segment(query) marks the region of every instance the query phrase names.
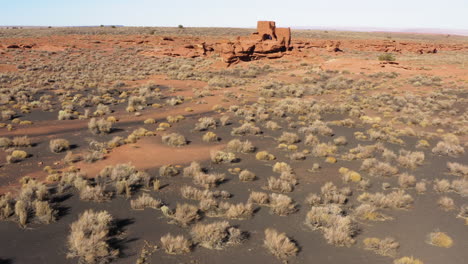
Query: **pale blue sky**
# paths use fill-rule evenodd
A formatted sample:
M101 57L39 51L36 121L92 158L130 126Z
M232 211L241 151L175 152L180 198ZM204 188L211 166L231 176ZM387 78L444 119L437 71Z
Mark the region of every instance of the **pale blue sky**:
M193 26L220 27L255 27L257 20L276 20L278 26L371 27L400 28L437 28L468 29L468 0L327 0L285 0L236 0L232 1L212 0L78 0L74 1L60 0L0 0L0 25L31 25L50 26L107 25L146 26L176 26L181 24L187 27Z

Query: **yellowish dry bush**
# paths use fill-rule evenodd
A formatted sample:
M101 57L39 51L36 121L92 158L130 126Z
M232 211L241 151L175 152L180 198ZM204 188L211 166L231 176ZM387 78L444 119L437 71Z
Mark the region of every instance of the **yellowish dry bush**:
M429 244L440 247L448 248L452 247L453 243L453 242L452 238L445 233L444 232L436 231L429 234L428 234L426 242Z
M276 229L266 228L265 233L264 245L269 251L269 252L279 259L286 263L288 258L296 255L299 250L297 246L291 239L287 237L285 233L279 233Z
M170 234L166 234L165 236L161 237L160 242L161 240L162 247L165 251L167 254L171 254L175 255L188 253L191 251L192 243L182 235L174 236Z
M241 243L242 239L242 232L237 228L233 227L226 221L221 221L208 224L197 224L192 227L190 233L192 237L194 242L203 247L210 249L215 249L220 250L228 246L237 244Z

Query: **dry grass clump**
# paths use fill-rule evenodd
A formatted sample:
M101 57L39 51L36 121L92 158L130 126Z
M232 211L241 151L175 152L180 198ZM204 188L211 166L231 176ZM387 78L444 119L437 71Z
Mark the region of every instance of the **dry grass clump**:
M91 118L89 122L88 123L88 129L94 134L106 134L111 132L112 126L112 122L109 121L105 119L102 119L96 120L96 118Z
M20 150L13 150L10 154L6 156L6 159L7 163L16 163L21 161L27 158L29 155L26 151Z
M264 246L276 257L286 263L288 258L296 255L299 250L295 242L294 242L284 233L279 233L276 229L266 228L265 233Z
M468 177L468 166L459 163L453 162L447 162L447 166L451 174L458 176Z
M379 212L378 213L378 208L374 205L372 204L364 203L355 208L353 214L357 217L363 220L378 221L384 221L392 218L390 217L389 217Z
M234 153L230 152L218 151L211 151L210 153L211 161L214 163L230 163L236 161L237 159Z
M166 234L165 236L161 237L160 242L161 240L162 247L165 251L167 254L171 254L176 255L188 253L191 251L192 243L182 235L177 236L173 236L170 234Z
M273 167L273 172L280 173L284 173L282 172L289 173L293 173L293 170L290 165L284 162L276 162Z
M10 193L6 193L6 194L0 196L0 220L5 220L9 218L14 212L14 206L15 200L12 198Z
M335 138L333 141L334 144L338 146L343 146L347 144L348 143L346 138L345 136L342 136Z
M215 187L219 184L224 181L225 177L225 175L224 174L216 173L207 174L203 173L197 173L193 178L193 183L199 186L206 188L210 188Z
M439 141L436 146L432 149L432 152L439 155L446 155L454 157L456 157L464 153L465 151L463 146L461 145L459 140L457 136L452 134L447 134L442 137L442 141Z
M278 142L281 143L292 144L296 143L300 141L299 136L295 133L287 132L283 132L281 136L278 138Z
M200 190L196 188L189 186L184 186L180 188L181 196L187 199L196 200L210 199L214 198L214 193L208 190Z
M416 177L407 173L403 173L399 175L398 179L398 183L401 188L410 188L415 187L416 183Z
M104 187L100 185L92 186L86 185L85 187L80 190L80 199L86 201L103 202L108 201L112 197L111 193L106 192Z
M291 197L288 196L283 194L276 194L274 193L269 196L269 202L268 206L270 207L272 212L278 215L282 216L286 216L293 213L297 211L297 206L296 204Z
M179 174L179 171L175 166L171 165L163 165L165 166L161 166L159 170L159 175L162 177L171 177L175 176Z
M36 217L41 223L48 224L55 222L57 213L57 211L52 208L49 203L49 202L45 201L35 200L33 203L34 212Z
M363 239L364 249L373 251L377 254L384 256L394 257L395 256L400 245L399 244L394 238L386 237L388 238L381 239L374 237L371 237Z
M318 229L322 230L324 237L328 243L338 246L349 246L355 243L354 237L356 234L356 227L350 216L344 216L341 208L337 205L333 204L321 206L313 206L306 216L305 224L314 229Z
M319 140L317 136L310 134L305 137L304 144L308 146L314 146L318 144L319 144Z
M239 180L245 182L250 181L254 181L256 178L256 174L248 170L244 170L239 173Z
M417 193L421 194L426 192L427 188L426 186L426 182L422 181L417 183L416 182L415 189L417 192Z
M229 208L228 206L219 206L222 207L227 208L226 212L224 214L225 217L231 219L247 219L252 217L254 209L253 205L248 203L247 204L239 203L237 204L229 204ZM224 203L227 204L229 203Z
M155 209L159 208L162 204L161 200L155 199L148 194L146 193L142 193L139 197L135 199L130 201L131 208L134 210L143 210L146 208L151 208Z
M204 142L218 142L220 139L216 134L210 131L209 131L203 135L202 140Z
M235 128L232 129L231 134L231 135L236 136L236 135L240 136L251 135L256 135L261 133L261 129L250 123L245 123L239 127Z
M257 204L261 205L265 205L269 204L269 197L267 193L262 192L258 192L252 191L249 196L247 203Z
M261 152L257 152L255 157L256 157L257 160L270 161L276 159L276 157L272 154L271 154L267 151L259 151Z
M340 167L339 172L342 176L343 181L346 182L359 182L362 180L362 176L357 172L344 167Z
M451 185L451 189L455 192L459 194L463 197L467 197L468 195L468 179L456 179L458 180L453 180Z
M53 139L55 140L51 140L49 144L49 147L52 152L57 153L61 152L65 150L68 150L70 147L69 141L64 139Z
M32 144L31 139L26 136L22 136L20 137L14 137L12 140L12 146L17 147L30 147Z
M313 146L312 150L312 154L316 157L321 157L332 156L336 153L338 149L337 146L331 143L318 143L317 145Z
M272 121L268 121L265 123L265 127L270 130L277 130L281 129L281 125L280 127L276 122Z
M247 140L246 141L242 141L238 139L234 139L230 141L229 141L226 146L226 151L230 152L239 153L250 153L256 150L255 149L255 148L251 142Z
M397 168L392 166L388 163L379 161L374 158L369 158L371 159L365 159L362 163L360 170L367 171L368 171L370 175L375 176L380 176L378 177L385 176L392 176L398 173L398 169Z
M191 162L191 164L187 167L183 169L183 175L184 177L188 177L192 178L197 174L203 172L201 165L197 162L193 161L195 162Z
M393 264L422 264L424 263L420 260L413 257L406 257L407 256L394 260Z
M0 147L3 148L7 148L11 146L12 146L12 140L6 137L0 137Z
M369 203L379 208L406 209L410 207L414 201L410 194L406 194L403 190L399 190L386 194L380 193L376 193L372 194L367 192L363 193L358 197L358 201L366 203Z
M331 182L326 182L321 188L321 195L313 194L309 194L306 199L306 203L312 206L315 206L321 204L345 204L347 200L347 196L350 196L352 193L350 188L346 187L339 189Z
M178 147L183 146L187 144L187 142L186 138L182 135L178 133L173 133L166 135L162 136L162 142L167 145L169 146Z
M95 212L92 210L87 210L79 216L79 219L71 224L71 232L68 238L69 251L67 257L71 258L78 257L81 264L82 263L109 263L118 256L119 252L118 250L111 247L110 242L111 239L110 232L113 227L113 217L106 211Z
M204 224L198 223L192 227L190 233L194 242L203 247L210 249L214 249L221 250L227 246L241 243L243 236L241 231L237 228L233 227L226 221L220 221L208 224Z
M424 152L413 152L405 150L400 150L400 154L397 159L397 162L402 166L406 168L414 169L422 165L425 158Z
M455 209L454 199L453 201L453 199L446 196L444 196L440 198L439 199L437 202L438 206L444 210L448 211L451 210Z
M433 188L436 192L441 193L443 193L451 191L451 186L450 182L446 179L437 179L433 181L435 182L434 183Z
M269 176L268 181L266 188L271 191L284 193L287 192L292 192L294 188L294 184L286 180L278 179L274 177L270 177Z
M216 120L212 117L203 117L199 119L197 124L195 126L194 130L198 131L202 131L206 130L210 128L215 129L217 125L217 124Z
M327 136L332 136L333 134L333 130L329 127L322 121L318 120L315 120L311 125L307 127L303 127L299 129L299 132L305 134L309 134Z
M431 245L437 246L440 247L449 248L453 245L453 241L452 238L445 233L443 232L436 231L428 234L426 242Z
M171 219L171 223L172 223L185 227L199 220L200 218L199 211L198 207L188 204L180 204L178 203L174 212L169 211L168 209L167 211L163 210L164 206L160 208L162 209L164 214Z

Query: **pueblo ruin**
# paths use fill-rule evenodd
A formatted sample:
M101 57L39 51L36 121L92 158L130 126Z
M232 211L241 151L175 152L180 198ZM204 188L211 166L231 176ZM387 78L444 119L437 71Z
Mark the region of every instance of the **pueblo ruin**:
M240 61L247 61L256 60L262 58L281 58L285 52L291 50L291 32L290 28L277 28L274 21L258 21L257 26L257 31L246 37L239 37L235 40L220 44L219 51L224 62L231 64Z

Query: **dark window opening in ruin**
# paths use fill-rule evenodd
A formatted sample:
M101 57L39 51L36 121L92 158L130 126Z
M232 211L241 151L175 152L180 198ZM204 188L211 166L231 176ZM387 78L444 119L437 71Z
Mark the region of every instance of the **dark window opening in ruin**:
M268 34L264 34L262 38L262 40L272 40L272 36Z

